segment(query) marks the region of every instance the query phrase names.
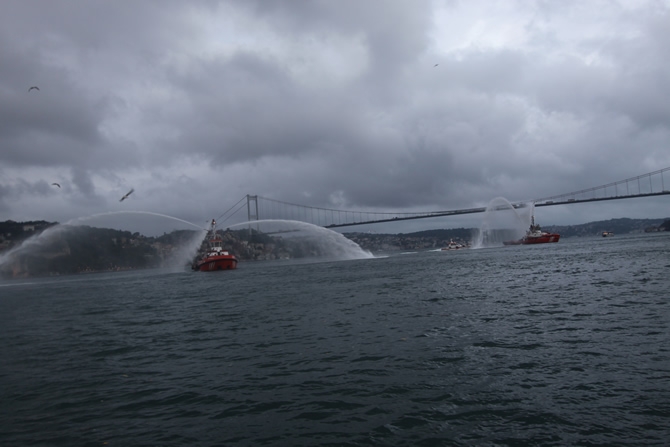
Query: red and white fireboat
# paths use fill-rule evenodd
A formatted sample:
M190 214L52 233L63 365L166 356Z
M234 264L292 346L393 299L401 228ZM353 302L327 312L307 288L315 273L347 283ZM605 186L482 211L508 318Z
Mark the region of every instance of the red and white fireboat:
M198 271L212 271L236 269L238 261L236 257L223 249L222 245L223 241L216 231L216 221L213 219L202 247L200 251L192 265L192 269Z
M556 233L550 233L542 231L539 225L536 225L534 221L534 215L531 218L531 225L525 236L518 240L508 241L503 242L504 245L521 245L532 244L553 243L558 242L560 238L560 234Z

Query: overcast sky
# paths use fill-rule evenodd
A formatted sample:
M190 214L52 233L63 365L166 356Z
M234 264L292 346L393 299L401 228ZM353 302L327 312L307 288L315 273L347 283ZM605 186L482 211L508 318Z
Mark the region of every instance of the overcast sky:
M221 214L248 193L318 207L388 211L443 210L484 206L497 196L519 201L561 194L670 167L670 0L613 1L303 0L175 1L3 0L0 10L0 219L64 221L94 214L130 210L163 214L198 223ZM670 217L670 195L654 199L638 199L537 209L536 217L546 224L566 224L621 217ZM463 221L440 220L439 227L462 226ZM124 203L118 200L133 187L135 191Z

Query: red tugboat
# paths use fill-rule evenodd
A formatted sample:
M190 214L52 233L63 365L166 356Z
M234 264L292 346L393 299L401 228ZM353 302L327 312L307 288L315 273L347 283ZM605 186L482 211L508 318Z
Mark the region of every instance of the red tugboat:
M213 219L209 230L201 249L192 266L192 269L198 271L212 271L236 269L238 261L236 257L227 251L223 250L222 245L223 241L216 231L216 221Z
M539 225L536 225L534 221L534 216L532 216L530 228L527 231L525 236L518 240L510 241L504 241L503 245L521 245L532 244L553 243L558 242L560 238L560 234L556 233L550 233L542 231Z

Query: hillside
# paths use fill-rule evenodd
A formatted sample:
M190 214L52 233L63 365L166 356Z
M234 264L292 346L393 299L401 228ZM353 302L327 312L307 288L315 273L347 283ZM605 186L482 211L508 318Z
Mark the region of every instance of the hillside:
M604 221L599 221L591 222L579 225L559 226L544 226L542 230L559 233L563 237L578 237L598 235L605 231L613 232L615 234L637 233L655 231L670 231L670 218L666 219L642 219L618 218Z
M425 249L440 248L445 246L452 240L461 243L466 243L474 239L479 230L475 229L459 228L455 229L444 229L428 230L410 233L388 234L366 233L345 233L344 235L358 244L365 250L374 251ZM541 228L546 231L560 233L562 238L571 237L582 237L599 236L604 231L609 231L615 234L640 233L647 231L670 231L670 219L639 219L622 218L605 221L590 222L585 224L566 226L545 226Z
M180 230L158 237L146 237L136 232L78 226L74 227L53 227L58 224L44 221L30 222L5 221L0 223L0 277L10 278L163 267L167 265L188 265L193 260L188 257L195 253L194 240L201 236L197 231ZM355 242L363 249L373 252L399 250L435 249L446 246L450 240L461 243L469 243L477 233L477 229L458 228L430 230L404 234L345 233L344 236ZM221 233L226 247L242 261L282 259L292 259L316 255L315 248L295 241L291 242L283 238L257 232L225 230ZM560 233L562 237L598 237L604 230L619 234L655 231L670 231L670 219L639 219L621 218L569 226L545 226L543 230ZM50 232L27 248L15 251L26 239L40 234L48 228Z

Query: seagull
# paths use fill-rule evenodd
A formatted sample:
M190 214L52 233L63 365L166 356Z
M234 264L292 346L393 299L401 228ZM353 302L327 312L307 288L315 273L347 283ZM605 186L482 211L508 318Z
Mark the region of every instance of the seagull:
M40 91L40 89L36 86L31 86L28 91L29 92L34 89L38 91Z
M440 64L435 64L434 67L436 67Z
M58 183L52 183L51 185L57 186L57 187L61 188L61 185Z
M128 198L134 191L134 189L132 189L120 199L120 203L121 202Z

